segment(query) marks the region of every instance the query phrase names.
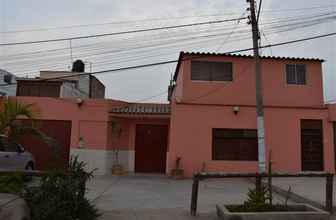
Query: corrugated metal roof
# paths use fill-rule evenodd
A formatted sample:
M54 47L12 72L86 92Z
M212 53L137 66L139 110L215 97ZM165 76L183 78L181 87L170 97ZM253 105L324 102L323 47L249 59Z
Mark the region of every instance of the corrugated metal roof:
M236 57L249 58L253 58L253 56L252 55L240 54L219 53L203 52L181 52L183 56L184 55L191 55L210 56L225 56ZM311 58L295 57L291 57L273 56L261 56L262 59L273 59L288 60L292 60L311 61L316 61L321 62L325 61L323 59L315 58Z
M134 103L126 106L112 109L111 113L124 114L139 114L144 115L142 114L151 115L166 115L170 114L170 106L169 104L149 103Z
M240 54L226 53L221 53L201 52L182 52L184 51L180 52L180 53L174 76L174 80L176 80L177 79L178 71L182 61L183 61L183 56L187 55L188 56L198 56L201 58L204 56L216 56L231 57L246 58L251 59L254 57L251 55ZM267 59L286 60L306 61L323 62L325 61L323 59L315 58L309 58L295 57L291 57L271 56L261 56L262 59Z

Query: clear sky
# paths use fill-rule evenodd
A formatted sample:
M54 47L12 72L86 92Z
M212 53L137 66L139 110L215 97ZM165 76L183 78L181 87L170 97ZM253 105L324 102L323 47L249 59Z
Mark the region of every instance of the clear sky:
M33 0L29 1L9 0L0 0L0 43L49 39L96 34L206 21L241 17L248 6L245 0L89 0ZM175 29L165 30L92 39L78 40L71 41L72 54L69 41L45 44L4 47L0 47L0 68L21 76L32 76L37 74L39 70L67 70L71 64L71 59L82 59L87 61L87 71L92 64L92 71L104 70L176 59L181 50L190 51L223 52L244 48L252 47L250 28L246 21L242 21ZM267 44L307 37L336 31L336 0L263 0L260 25L262 32L262 43ZM158 66L96 75L107 86L107 97L132 101L166 101L166 90L171 76L175 69L176 64ZM322 39L263 50L263 55L303 57L317 57L327 60L323 65L325 96L327 101L336 101L336 36Z

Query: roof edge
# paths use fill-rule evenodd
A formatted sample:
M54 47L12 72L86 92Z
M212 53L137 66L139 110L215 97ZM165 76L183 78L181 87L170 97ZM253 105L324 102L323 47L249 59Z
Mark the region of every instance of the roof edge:
M187 52L181 51L179 55L178 62L178 63L176 67L173 79L176 81L178 76L178 72L183 58L183 56L187 55L190 56L199 56L199 58L206 56L216 56L229 57L233 57L244 58L253 59L253 56L251 55L239 54L221 53L201 52ZM285 60L290 60L307 61L320 62L324 62L325 60L318 58L311 58L295 57L291 57L271 56L261 56L261 59L266 59Z

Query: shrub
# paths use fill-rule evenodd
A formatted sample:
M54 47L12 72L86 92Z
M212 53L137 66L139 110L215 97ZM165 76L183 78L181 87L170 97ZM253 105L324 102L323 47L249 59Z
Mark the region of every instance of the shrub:
M253 211L258 211L263 210L270 205L266 202L269 200L269 195L268 197L269 192L268 188L264 186L262 186L260 190L252 189L250 189L247 195L248 195L248 199L244 202L244 205L245 209Z
M42 177L39 185L35 186L27 187L24 196L31 210L32 220L96 220L99 216L98 210L84 197L86 187L85 189L85 184L92 176L92 172L85 172L85 163L79 162L77 157L71 158L69 168L67 172L59 171L53 171L48 173Z
M24 184L24 177L21 172L20 174L18 171L18 173L10 174L2 176L0 176L0 193L7 193L19 195L23 192Z

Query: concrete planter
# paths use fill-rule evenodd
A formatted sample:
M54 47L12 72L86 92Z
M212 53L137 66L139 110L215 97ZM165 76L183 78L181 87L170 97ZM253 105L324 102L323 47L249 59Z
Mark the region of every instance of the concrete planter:
M297 204L295 205L289 205L289 208L294 209L300 209L305 211L299 211L277 212L245 212L247 213L239 212L231 212L223 205L216 205L217 213L219 219L226 220L302 220L329 220L329 213L317 208L311 206L306 204Z

